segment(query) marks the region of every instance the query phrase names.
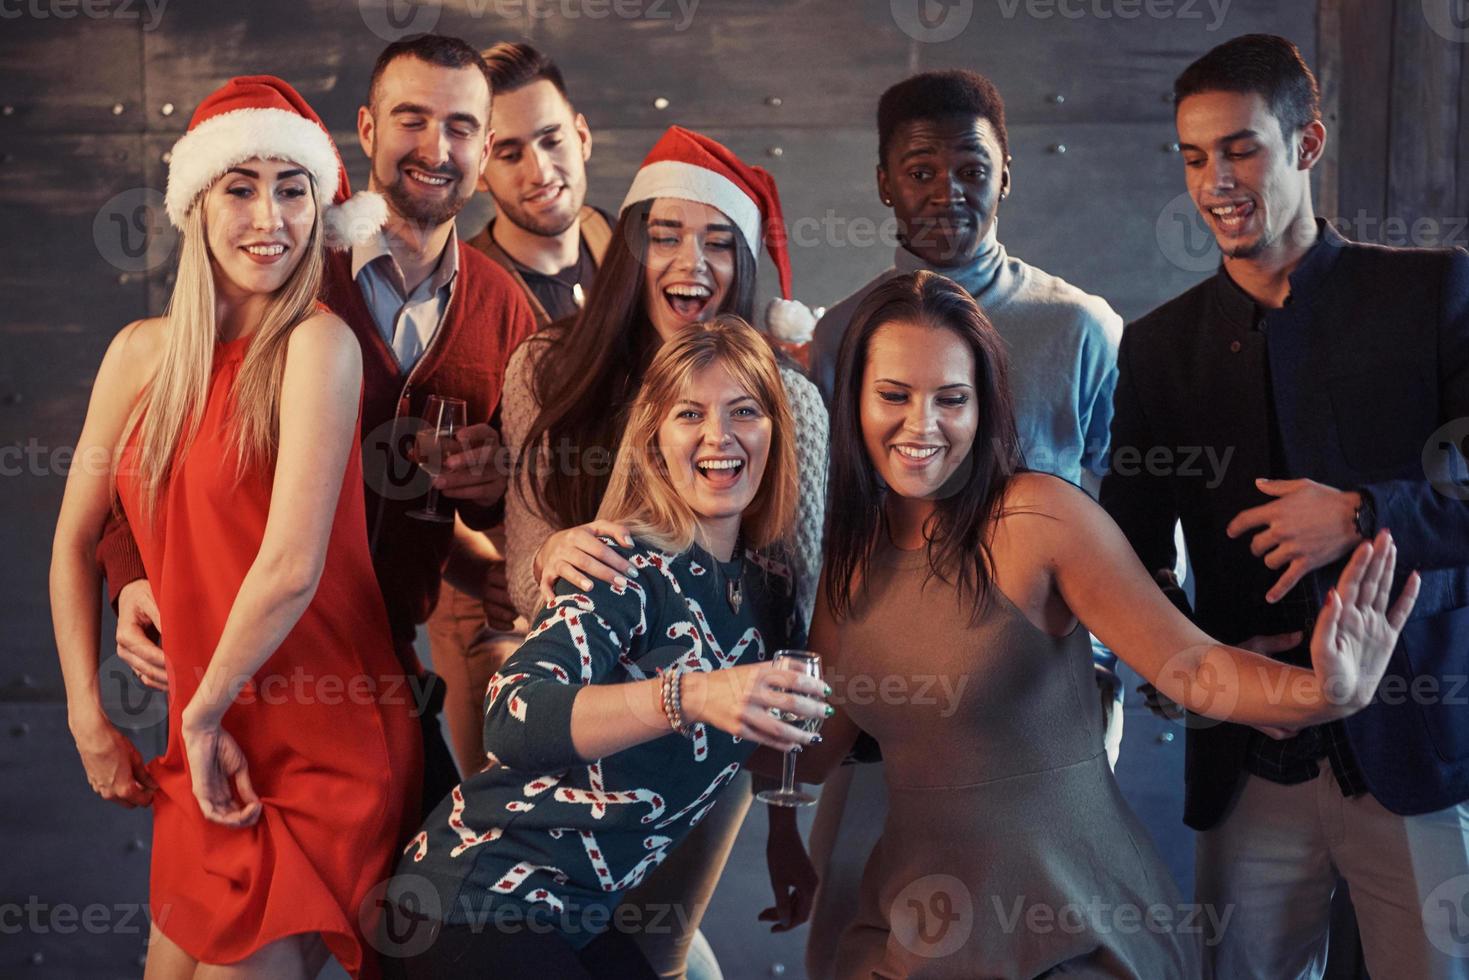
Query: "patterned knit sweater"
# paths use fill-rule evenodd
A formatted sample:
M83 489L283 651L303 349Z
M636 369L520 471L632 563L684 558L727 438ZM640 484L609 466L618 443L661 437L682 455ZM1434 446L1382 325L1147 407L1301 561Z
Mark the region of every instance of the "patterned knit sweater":
M790 557L796 584L796 608L803 628L809 627L820 569L829 445L829 417L818 388L797 370L781 366L781 375L795 424L799 485L800 491ZM533 571L533 557L544 541L560 528L547 521L513 485L506 496L507 572L512 601L519 613L533 620L543 606ZM516 459L540 408L532 387L536 364L557 342L540 333L516 349L507 366L502 397L502 437Z
M570 735L573 700L585 685L643 681L669 669L715 671L767 659L777 648L805 640L795 625L791 572L778 556L747 555L743 561L719 562L697 546L675 556L636 541L632 549L606 541L640 573L624 590L599 582L583 593L562 579L554 605L543 610L524 643L489 683L484 731L489 766L457 786L407 845L389 894L399 906L436 921L475 925L520 914L548 923L579 948L596 936L625 891L639 884L710 810L756 744L699 723L687 737L669 733L595 761L578 757ZM739 613L726 596L736 575L743 585Z

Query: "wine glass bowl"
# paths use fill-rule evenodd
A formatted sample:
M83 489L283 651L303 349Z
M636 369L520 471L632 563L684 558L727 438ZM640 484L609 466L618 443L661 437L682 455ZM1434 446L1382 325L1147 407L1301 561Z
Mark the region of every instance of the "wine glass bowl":
M415 462L432 478L442 472L445 459L458 450L456 435L466 426L467 408L465 400L432 394L427 401L425 409L426 426L414 435ZM425 506L408 512L408 517L435 523L453 523L452 508L448 514L438 510L439 490L430 485Z
M808 806L817 802L817 796L795 789L795 749L784 754L782 784L780 790L766 790L757 794L757 799L770 805L788 807ZM820 656L810 651L798 650L782 650L777 652L773 662L776 667L798 672L819 680L823 677ZM782 720L809 733L817 733L824 717L806 717L772 707L771 712Z

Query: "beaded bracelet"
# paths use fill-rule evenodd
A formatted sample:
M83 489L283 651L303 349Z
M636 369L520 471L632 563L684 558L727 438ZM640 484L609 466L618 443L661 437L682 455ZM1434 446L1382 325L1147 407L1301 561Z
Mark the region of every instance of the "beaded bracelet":
M662 709L672 730L685 736L689 736L689 727L684 722L682 714L681 697L682 671L671 667L664 671L661 680L661 699Z

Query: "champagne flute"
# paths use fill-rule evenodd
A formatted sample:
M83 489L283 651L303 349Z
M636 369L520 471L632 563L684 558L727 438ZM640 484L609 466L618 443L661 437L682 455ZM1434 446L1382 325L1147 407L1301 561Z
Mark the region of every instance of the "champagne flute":
M443 468L445 458L456 449L455 436L467 423L467 403L461 399L436 395L430 395L427 401L425 412L427 426L415 435L415 452L417 464L431 477L437 477ZM410 510L407 516L421 520L438 523L452 523L454 519L452 512L446 514L438 510L439 490L430 484L425 508Z
M817 802L817 796L795 789L796 753L794 749L786 753L783 762L782 787L778 790L766 790L757 794L757 799L771 805L789 807L809 806ZM813 652L801 650L782 650L777 652L773 662L777 668L795 671L819 680L822 676L821 658ZM784 721L798 727L807 732L814 733L820 728L823 718L809 718L772 708L771 712Z

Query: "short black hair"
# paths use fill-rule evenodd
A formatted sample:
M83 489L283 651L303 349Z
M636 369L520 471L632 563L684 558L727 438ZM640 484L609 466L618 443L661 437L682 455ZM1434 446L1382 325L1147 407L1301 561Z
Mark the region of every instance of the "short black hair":
M933 119L959 115L976 116L988 120L998 140L1003 158L1009 159L1008 141L1003 100L993 83L985 76L970 70L954 69L920 73L891 86L880 97L877 114L880 163L884 163L895 131L901 124L917 119Z
M1304 126L1321 119L1320 94L1317 80L1294 44L1286 38L1269 34L1251 34L1234 38L1215 47L1187 67L1174 82L1173 98L1175 110L1189 96L1214 91L1262 95L1287 141Z
M482 57L488 67L493 91L497 93L513 92L539 80L549 81L560 95L570 103L561 71L554 61L547 55L529 44L522 42L500 42L482 52Z
M377 94L376 89L381 77L391 62L403 57L413 57L437 66L449 68L475 67L483 74L492 97L495 89L490 69L476 49L460 38L430 33L409 36L389 44L378 57L374 65L369 82L368 105L375 108Z

